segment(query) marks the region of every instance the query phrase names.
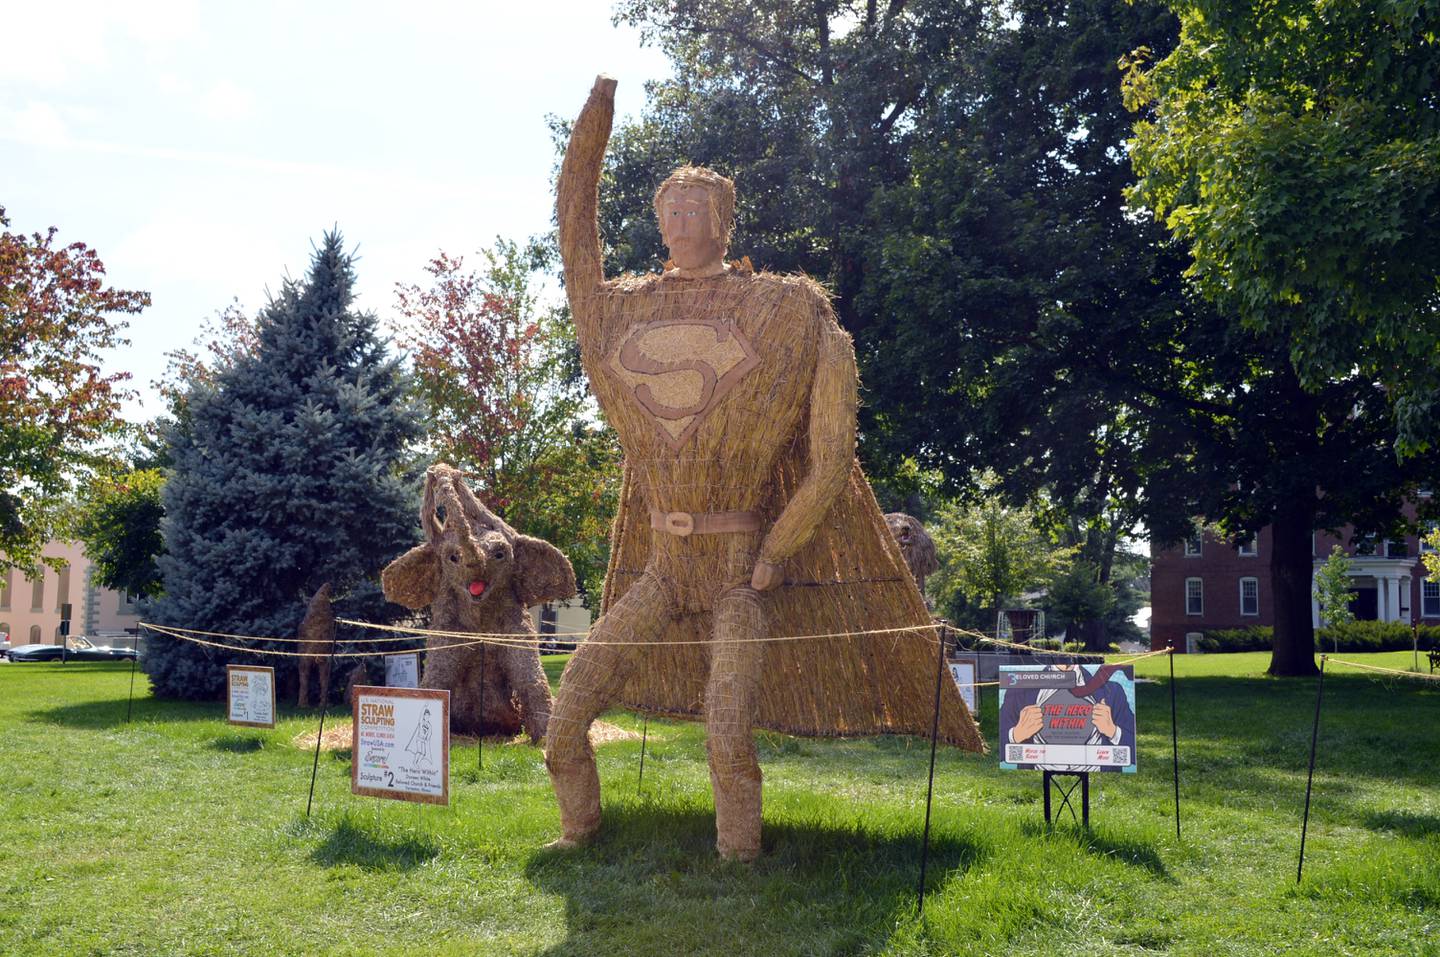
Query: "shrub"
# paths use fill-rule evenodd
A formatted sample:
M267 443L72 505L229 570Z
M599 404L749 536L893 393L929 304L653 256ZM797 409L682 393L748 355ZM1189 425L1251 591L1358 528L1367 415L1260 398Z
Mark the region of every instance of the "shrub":
M1316 630L1316 649L1327 653L1346 652L1354 653L1407 650L1412 647L1411 626L1402 622L1354 621ZM1213 629L1205 632L1198 642L1199 649L1207 653L1220 653L1271 650L1274 630L1268 626L1237 629ZM1421 626L1418 630L1418 645L1421 650L1440 649L1440 626Z

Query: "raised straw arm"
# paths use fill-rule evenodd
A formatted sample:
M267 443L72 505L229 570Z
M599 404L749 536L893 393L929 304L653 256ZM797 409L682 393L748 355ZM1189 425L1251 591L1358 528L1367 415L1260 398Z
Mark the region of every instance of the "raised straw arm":
M597 296L604 281L598 225L598 187L603 158L613 121L615 80L602 74L597 77L589 97L573 127L560 173L557 189L558 239L567 291L581 348L585 350L598 339L601 317Z
M848 481L854 463L858 393L856 366L852 342L836 323L827 301L820 297L816 305L822 337L810 399L809 422L809 471L771 528L761 548L760 561L752 578L752 586L762 590L780 583L779 567L810 541L827 512Z

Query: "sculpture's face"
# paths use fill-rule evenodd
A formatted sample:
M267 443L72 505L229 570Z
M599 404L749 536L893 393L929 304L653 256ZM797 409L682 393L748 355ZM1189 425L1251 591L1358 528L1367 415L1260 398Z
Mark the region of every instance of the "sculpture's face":
M660 205L660 228L671 258L678 268L685 270L699 270L719 264L723 261L725 246L721 237L708 190L698 186L675 186L666 191Z
M457 514L454 519L459 528L452 530L448 527L439 542L440 571L442 591L458 596L463 604L474 606L484 605L494 594L508 594L515 563L513 544L501 529L478 523L470 529L463 527L470 524Z

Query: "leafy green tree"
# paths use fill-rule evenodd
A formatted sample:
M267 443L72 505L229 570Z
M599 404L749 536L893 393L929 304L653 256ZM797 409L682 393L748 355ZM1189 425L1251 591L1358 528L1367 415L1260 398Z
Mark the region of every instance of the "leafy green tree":
M987 630L993 630L997 611L1008 603L1040 589L1070 563L1074 549L1057 546L1040 527L1039 517L1033 508L1009 506L999 495L989 495L970 505L952 502L941 505L929 530L936 545L940 570L926 582L938 607L954 622Z
M79 509L77 535L84 544L85 553L93 564L97 581L105 587L128 592L133 596L148 597L158 594L161 584L157 561L164 545L160 528L163 515L162 493L165 480L163 472L156 469L140 469L95 479Z
M1422 553L1421 558L1429 576L1433 579L1440 579L1440 525L1436 525L1423 537L1430 550Z
M585 598L597 606L608 561L608 532L618 501L621 455L614 434L600 422L581 375L573 332L562 310L541 308L532 285L537 253L503 240L481 253L485 264L478 270L466 269L463 259L441 253L426 266L433 280L429 287L401 286L397 305L404 319L402 338L412 357L416 393L428 413L428 453L467 471L484 503L521 532L546 539L568 554Z
M127 432L119 413L128 374L105 374L100 367L100 355L122 343L123 315L137 313L150 304L149 293L116 289L105 284L105 268L96 252L80 242L57 247L55 228L29 235L9 232L4 207L0 207L0 569L17 568L31 574L39 567L41 547L61 530L69 497L87 477L113 457L113 444Z
M304 281L288 281L259 316L255 348L192 386L185 400L186 416L167 432L172 463L163 492L165 554L158 560L164 590L149 614L159 624L253 636L292 636L312 595L324 582L333 582L339 614L368 621L391 622L407 612L384 601L378 585L379 569L417 541L418 475L411 450L421 431L407 376L378 334L374 316L353 310L355 270L338 233L329 233L315 253ZM158 695L211 698L223 689L225 660L244 656L221 655L187 642L151 636L141 660ZM284 681L294 672L293 659L270 658Z
M1440 4L1430 0L1377 0L1367 3L1335 3L1328 0L1167 0L1182 22L1179 45L1157 61L1142 54L1128 61L1127 94L1132 105L1151 111L1134 129L1135 200L1161 218L1192 258L1188 273L1202 294L1245 327L1280 337L1302 387L1318 390L1358 369L1383 384L1402 452L1422 451L1440 438L1440 232Z
M1327 627L1342 626L1354 620L1354 616L1349 606L1352 599L1350 588L1350 577L1351 563L1339 545L1335 545L1327 559L1314 573L1314 591L1324 623Z
M1045 606L1048 620L1064 625L1067 641L1075 640L1081 629L1081 622L1104 621L1117 602L1116 591L1106 582L1101 580L1099 567L1088 561L1081 559L1064 564L1053 573L1046 584Z

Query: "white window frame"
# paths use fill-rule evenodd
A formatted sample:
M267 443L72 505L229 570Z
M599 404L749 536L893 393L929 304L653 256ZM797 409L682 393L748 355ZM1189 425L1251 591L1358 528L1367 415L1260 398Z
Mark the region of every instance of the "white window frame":
M1419 530L1419 553L1422 554L1434 552L1436 550L1426 542L1426 537L1434 531L1437 527L1440 527L1440 523L1429 522Z
M1409 555L1408 542L1405 538L1396 539L1386 538L1384 542L1384 557L1391 558L1405 558L1412 557ZM1397 544L1404 551L1397 554L1396 550L1391 547Z
M1259 579L1253 575L1239 578L1240 616L1245 617L1259 617ZM1246 597L1245 592L1247 583L1254 583L1254 608L1251 612L1246 610Z
M1258 534L1252 536L1248 541L1240 543L1237 547L1237 552L1240 557L1258 557ZM1313 536L1312 538L1312 555L1313 553Z
M1183 547L1185 557L1190 558L1202 557L1203 549L1203 534L1197 533L1194 537L1185 539Z
M1421 605L1421 618L1440 618L1440 581L1429 578L1422 578L1420 591ZM1425 594L1429 585L1435 594L1429 595Z
M1204 614L1203 578L1197 577L1187 577L1185 581L1185 612L1187 616L1200 617ZM1192 611L1191 598L1191 583L1198 585L1194 597L1197 601L1198 609Z

